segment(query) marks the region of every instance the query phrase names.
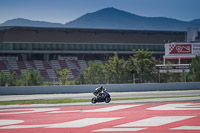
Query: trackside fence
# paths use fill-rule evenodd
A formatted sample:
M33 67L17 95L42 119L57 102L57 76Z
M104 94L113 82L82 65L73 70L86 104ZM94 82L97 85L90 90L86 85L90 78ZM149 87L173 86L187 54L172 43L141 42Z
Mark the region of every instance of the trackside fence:
M96 87L101 86L99 85L71 85L63 86L57 85L59 86L28 86L0 87L0 95L16 95L35 94L46 94L73 93L89 93L93 92ZM200 82L189 82L185 83L154 83L134 84L106 84L102 86L106 87L109 92L125 92L144 91L161 91L180 90L187 90L200 89Z

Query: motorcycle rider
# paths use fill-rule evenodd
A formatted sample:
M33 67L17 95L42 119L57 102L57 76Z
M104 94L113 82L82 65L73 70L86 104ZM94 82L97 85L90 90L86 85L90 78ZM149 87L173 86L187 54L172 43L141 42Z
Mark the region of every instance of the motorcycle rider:
M101 97L102 95L102 94L106 93L106 88L103 87L103 86L99 86L101 87L96 88L94 93L93 94L98 97Z

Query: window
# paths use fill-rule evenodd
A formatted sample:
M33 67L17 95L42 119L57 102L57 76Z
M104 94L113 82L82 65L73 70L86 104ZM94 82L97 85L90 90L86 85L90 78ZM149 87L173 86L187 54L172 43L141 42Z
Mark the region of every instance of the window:
M26 45L27 50L32 50L32 44L28 43Z
M45 45L45 48L43 49L47 50L51 50L51 44L45 44L43 46Z
M101 45L102 46L103 45L99 44L96 44L96 50L101 51L102 49Z
M39 44L39 50L45 50L45 48L44 44ZM47 45L48 45L48 44L47 43Z
M62 50L62 44L57 44L56 49L57 50Z

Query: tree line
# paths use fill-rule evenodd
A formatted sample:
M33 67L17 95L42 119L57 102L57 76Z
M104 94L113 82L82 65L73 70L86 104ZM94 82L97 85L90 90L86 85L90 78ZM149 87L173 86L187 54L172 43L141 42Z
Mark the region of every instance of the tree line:
M59 80L61 85L79 84L113 84L134 83L150 83L173 82L181 82L200 81L200 56L196 56L192 61L190 65L190 72L188 73L183 70L182 73L176 74L178 73L171 73L167 68L166 73L160 73L158 68L156 66L158 63L158 61L154 60L152 56L152 53L147 50L139 50L127 60L122 59L124 58L120 58L116 52L113 56L108 57L107 61L102 65L96 62L89 62L87 68L80 73L78 77L74 81L70 81L68 73L70 71L67 68L57 71L57 73L59 76ZM21 79L18 79L15 73L10 74L6 74L0 73L0 86L25 86L40 85L44 85L43 79L41 77L38 71L31 70L25 71L21 73ZM167 64L170 66L170 63Z
M84 71L80 73L78 77L73 83L71 82L65 83L68 84L113 84L134 83L158 83L179 82L183 82L200 81L200 56L196 56L192 61L190 65L190 72L188 73L184 70L180 73L173 73L169 71L168 67L172 63L168 62L167 67L166 73L160 73L158 67L155 66L157 65L159 61L154 60L152 56L152 53L147 50L140 49L142 50L139 50L127 60L122 59L124 58L119 58L118 54L116 52L113 56L109 57L107 61L102 65L96 62L90 62L88 63L88 67ZM64 79L67 81L66 77Z
M43 80L38 71L33 70L29 70L27 71L23 71L21 74L21 79L18 79L18 78L15 72L14 72L10 74L10 73L8 74L0 73L0 86L30 86L39 85L43 85Z

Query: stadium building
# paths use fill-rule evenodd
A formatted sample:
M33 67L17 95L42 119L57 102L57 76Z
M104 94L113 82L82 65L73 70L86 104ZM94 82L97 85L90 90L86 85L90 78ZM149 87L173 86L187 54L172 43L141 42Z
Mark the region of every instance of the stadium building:
M15 72L20 79L21 72L25 70L32 69L39 71L44 80L49 81L57 80L58 76L55 71L68 67L70 70L69 74L71 79L75 79L79 74L83 70L88 67L88 61L95 61L103 64L109 55L113 55L116 51L120 57L126 59L131 55L133 55L135 50L142 49L147 49L153 53L153 57L158 60L162 60L165 52L164 44L170 42L184 42L185 40L186 32L178 31L156 31L134 30L119 30L97 29L66 28L56 28L22 27L8 26L10 27L0 27L0 72L7 73Z

